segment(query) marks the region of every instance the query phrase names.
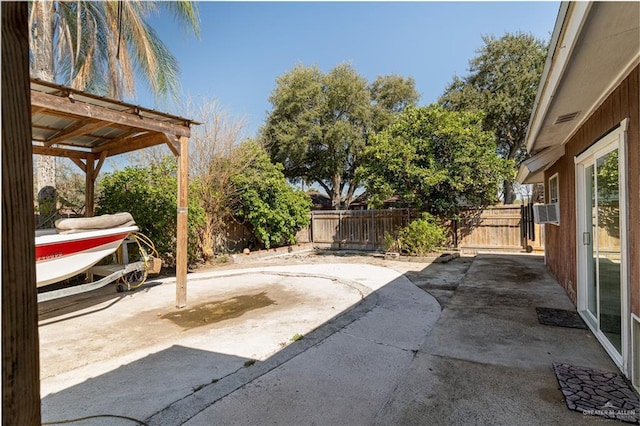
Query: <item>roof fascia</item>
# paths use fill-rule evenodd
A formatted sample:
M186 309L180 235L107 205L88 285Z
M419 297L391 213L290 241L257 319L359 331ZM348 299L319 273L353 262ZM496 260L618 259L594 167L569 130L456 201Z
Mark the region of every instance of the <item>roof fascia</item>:
M519 183L532 183L532 177L546 170L554 163L565 154L565 146L563 145L553 147L549 147L526 160L520 165L516 179Z
M560 7L549 48L547 59L530 119L529 128L525 140L527 151L534 152L536 139L558 86L563 77L566 68L571 58L580 33L592 7L592 2L563 2Z

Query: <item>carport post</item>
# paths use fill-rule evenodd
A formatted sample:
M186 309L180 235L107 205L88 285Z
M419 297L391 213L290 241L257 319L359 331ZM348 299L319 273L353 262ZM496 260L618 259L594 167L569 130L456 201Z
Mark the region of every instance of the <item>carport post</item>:
M89 154L86 159L85 182L85 217L94 217L94 195L95 191L94 168L94 160L95 156L93 154Z
M31 119L29 86L28 11L26 2L1 2L1 34L2 136L1 140L2 160L2 283L2 425L41 425L40 377L38 323L34 234L35 230L33 200L33 172L31 146Z
M176 307L181 308L186 306L187 302L187 260L188 228L187 224L188 214L188 137L181 136L178 143L179 147L178 164L178 185L177 208L177 236L176 259Z

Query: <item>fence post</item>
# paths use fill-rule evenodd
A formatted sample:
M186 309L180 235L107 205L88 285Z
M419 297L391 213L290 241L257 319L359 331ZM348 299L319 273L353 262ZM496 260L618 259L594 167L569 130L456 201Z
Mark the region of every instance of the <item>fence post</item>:
M458 218L454 218L452 221L453 227L454 247L457 248L458 246Z
M373 210L371 210L371 225L369 231L370 238L372 242L372 249L376 251L377 245L377 236L375 230L375 218Z
M527 220L526 216L527 212L524 205L520 205L520 228L521 242L523 249L526 248L526 244L527 226Z
M338 233L338 249L340 250L342 247L342 212L343 211L339 210Z

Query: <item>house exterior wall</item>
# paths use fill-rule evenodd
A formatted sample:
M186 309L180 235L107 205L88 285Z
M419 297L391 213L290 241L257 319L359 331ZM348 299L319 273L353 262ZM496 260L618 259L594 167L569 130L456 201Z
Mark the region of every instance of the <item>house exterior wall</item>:
M545 172L545 192L548 193L548 179L557 172L559 177L560 226L545 225L545 250L547 266L565 290L575 305L577 297L576 196L575 166L574 158L619 124L624 118L630 118L627 137L627 193L629 201L627 212L628 219L629 276L631 288L631 312L640 316L640 67L636 66L622 83L618 86L569 141L565 147L565 154Z

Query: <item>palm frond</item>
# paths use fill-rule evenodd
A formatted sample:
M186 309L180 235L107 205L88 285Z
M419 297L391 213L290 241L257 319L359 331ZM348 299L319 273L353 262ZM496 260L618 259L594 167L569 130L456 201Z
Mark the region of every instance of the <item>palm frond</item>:
M158 4L172 12L178 22L191 29L199 37L199 13L196 3L187 1L176 2L116 1L90 1L80 0L64 2L50 2L46 0L29 2L30 60L35 70L35 52L39 52L38 68L49 68L48 64L42 62L42 55L49 55L36 38L43 26L55 29L51 43L52 81L95 93L120 98L126 95L133 95L135 91L135 78L139 78L159 97L171 96L176 97L179 89L178 77L179 69L177 61L147 21L148 16L158 11ZM118 20L118 8L120 4L122 20Z
M200 21L199 10L197 6L197 3L189 1L168 1L161 4L172 12L174 17L178 23L188 29L192 29L195 35L199 40L200 36L200 27L199 25Z

